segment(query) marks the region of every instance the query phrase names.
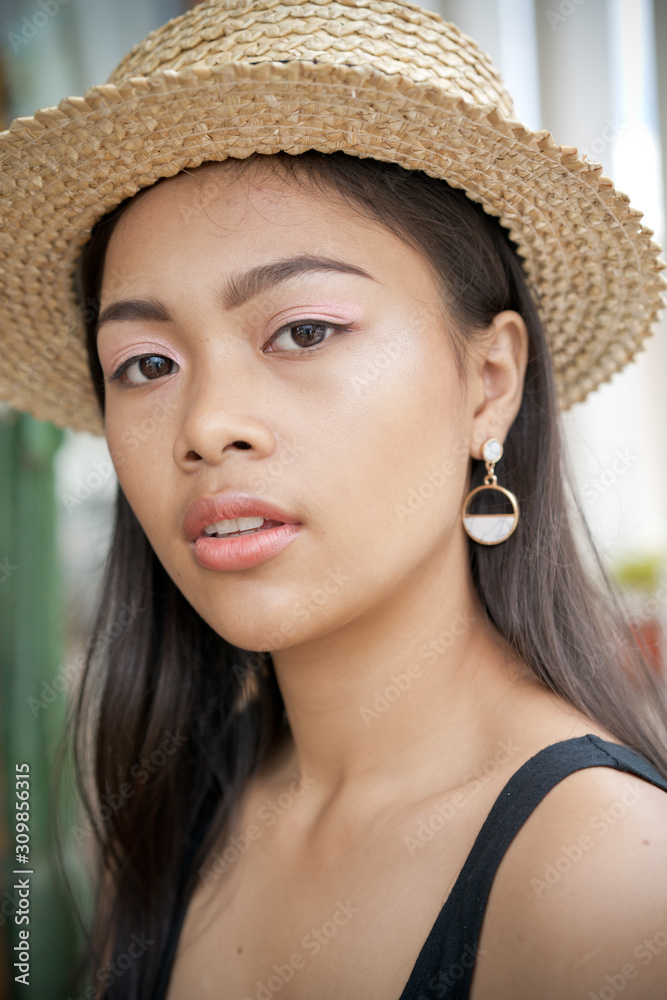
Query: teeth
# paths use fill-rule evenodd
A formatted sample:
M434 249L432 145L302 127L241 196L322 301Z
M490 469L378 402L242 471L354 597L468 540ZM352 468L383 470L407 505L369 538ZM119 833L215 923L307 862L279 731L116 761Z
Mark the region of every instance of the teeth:
M203 532L207 535L212 535L216 534L220 536L233 533L254 530L261 527L264 522L264 518L260 517L241 517L237 519L222 520L206 527Z

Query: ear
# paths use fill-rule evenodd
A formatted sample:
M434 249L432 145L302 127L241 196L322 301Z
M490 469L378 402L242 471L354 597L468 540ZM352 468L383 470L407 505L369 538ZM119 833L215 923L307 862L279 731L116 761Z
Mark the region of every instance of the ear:
M474 407L470 453L475 458L482 459L481 447L488 438L495 438L503 443L521 405L528 357L528 332L523 318L515 310L505 310L495 316L479 349L475 351L476 365L471 381L471 395Z

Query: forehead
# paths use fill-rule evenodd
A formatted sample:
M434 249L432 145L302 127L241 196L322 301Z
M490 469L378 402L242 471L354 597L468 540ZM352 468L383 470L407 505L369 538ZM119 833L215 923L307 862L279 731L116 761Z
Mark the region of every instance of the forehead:
M175 226L180 222L202 221L206 219L214 226L230 231L242 221L249 223L255 214L262 214L265 224L286 226L296 211L301 224L303 215L342 216L349 224L355 221L367 228L374 223L362 206L348 203L331 184L314 185L305 170L297 165L295 174L287 174L281 165L270 165L266 156L249 164L232 158L219 162L207 162L198 167L161 180L152 186L141 191L131 200L117 227L125 231L169 220Z
M139 277L177 255L180 269L198 277L200 266L227 266L234 271L301 252L344 259L382 276L382 281L393 282L421 300L432 300L438 283L427 260L360 205L343 197L332 184L313 183L305 171L296 166L296 176L259 159L248 165L232 160L210 163L159 182L139 193L129 204L112 233L105 262L103 286L108 296L120 285L135 284Z

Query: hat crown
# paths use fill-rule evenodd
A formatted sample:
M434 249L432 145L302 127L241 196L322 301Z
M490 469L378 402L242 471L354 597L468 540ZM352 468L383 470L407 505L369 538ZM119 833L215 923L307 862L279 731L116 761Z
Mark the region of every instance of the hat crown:
M474 40L436 14L411 3L394 0L237 0L207 0L148 35L123 58L106 82L119 86L132 77L153 75L162 71L214 66L222 64L300 61L372 68L387 75L398 74L422 85L431 83L442 92L480 106L495 105L506 118L515 119L513 103L493 62Z

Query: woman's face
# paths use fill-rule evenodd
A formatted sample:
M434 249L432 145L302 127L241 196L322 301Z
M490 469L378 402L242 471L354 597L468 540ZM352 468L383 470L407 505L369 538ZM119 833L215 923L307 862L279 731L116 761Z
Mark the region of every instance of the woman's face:
M391 233L332 196L289 181L262 165L242 177L224 163L177 176L143 192L120 219L108 246L102 290L98 351L106 380L137 355L120 376L106 383L106 436L122 488L163 567L196 610L219 634L238 647L258 651L287 647L322 636L404 594L422 569L435 560L467 558L460 509L466 490L473 407L457 374L439 291L422 258ZM231 491L246 493L280 507L301 522L287 545L266 560L243 568L215 569L201 559L183 521L193 501ZM108 307L123 300L134 302L109 314ZM204 543L220 551L226 540Z

